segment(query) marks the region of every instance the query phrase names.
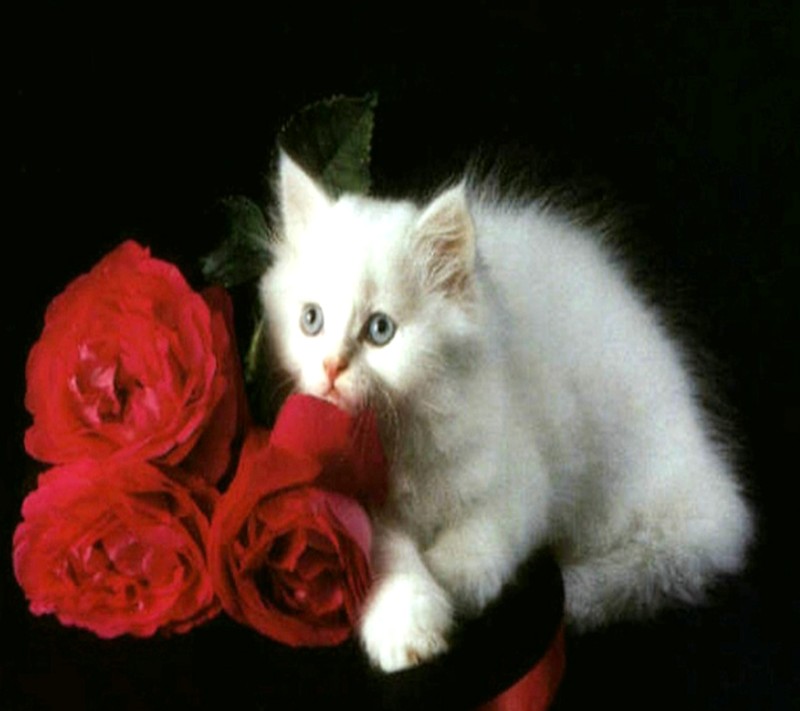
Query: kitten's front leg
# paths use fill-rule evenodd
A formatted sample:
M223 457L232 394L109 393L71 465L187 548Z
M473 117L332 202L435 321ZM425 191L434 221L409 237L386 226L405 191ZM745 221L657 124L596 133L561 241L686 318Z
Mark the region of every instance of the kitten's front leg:
M386 672L397 671L418 664L446 651L448 634L452 624L452 606L448 595L429 572L414 542L408 535L397 529L380 530L376 543L378 548L376 558L377 577L360 624L361 639L372 663Z
M443 530L429 549L425 551L424 558L431 572L449 593L454 601L463 612L474 614L481 611L486 605L497 597L519 562L520 550L515 550L509 535L499 522L496 514L478 511L467 518Z

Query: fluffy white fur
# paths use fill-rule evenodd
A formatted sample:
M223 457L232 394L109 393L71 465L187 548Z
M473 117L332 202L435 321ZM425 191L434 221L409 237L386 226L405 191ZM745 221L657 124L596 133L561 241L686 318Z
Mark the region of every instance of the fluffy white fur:
M696 602L716 575L740 569L752 526L749 511L702 409L679 347L595 234L577 222L540 205L488 198L462 183L444 191L425 206L349 195L333 200L295 163L283 154L278 173L280 224L274 243L274 263L262 281L263 302L277 356L299 390L331 399L345 408L375 407L392 461L390 502L377 516L376 582L359 631L370 659L387 672L415 664L445 650L455 612L476 612L497 596L523 559L540 546L552 546L564 571L568 622L580 629L650 612L669 601ZM378 347L365 338L365 324L374 312L386 313L397 326L393 339ZM318 304L325 321L317 335L307 335L299 325L305 304ZM334 372L323 364L337 358Z

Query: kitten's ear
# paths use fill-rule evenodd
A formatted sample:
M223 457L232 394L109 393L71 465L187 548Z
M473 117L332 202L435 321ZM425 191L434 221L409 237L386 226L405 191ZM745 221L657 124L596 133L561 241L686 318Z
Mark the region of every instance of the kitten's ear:
M288 154L281 150L279 155L278 174L278 193L281 217L285 233L290 234L307 226L310 219L318 210L330 206L331 200L325 192Z
M466 194L466 186L463 181L456 186L447 190L434 199L423 211L414 228L414 239L417 253L424 261L429 282L433 288L455 297L468 295L472 286L475 263L475 232Z

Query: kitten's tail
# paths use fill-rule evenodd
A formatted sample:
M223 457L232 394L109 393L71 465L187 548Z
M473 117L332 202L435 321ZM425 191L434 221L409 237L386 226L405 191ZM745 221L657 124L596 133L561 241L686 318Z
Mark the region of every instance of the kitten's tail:
M747 550L753 534L753 516L741 493L727 476L712 477L714 491L706 490L694 497L689 492L680 491L672 500L656 509L630 519L625 528L593 554L571 562L562 562L566 593L566 621L577 631L584 631L622 619L643 618L666 606L702 603L711 585L720 577L738 572L744 565Z

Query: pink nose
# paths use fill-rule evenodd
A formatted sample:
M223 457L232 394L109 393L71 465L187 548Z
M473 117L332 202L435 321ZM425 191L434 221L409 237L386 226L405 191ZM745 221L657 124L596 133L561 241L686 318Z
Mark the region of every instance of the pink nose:
M347 359L337 356L335 357L328 357L323 360L323 367L331 385L333 385L340 374L347 368L348 364Z

